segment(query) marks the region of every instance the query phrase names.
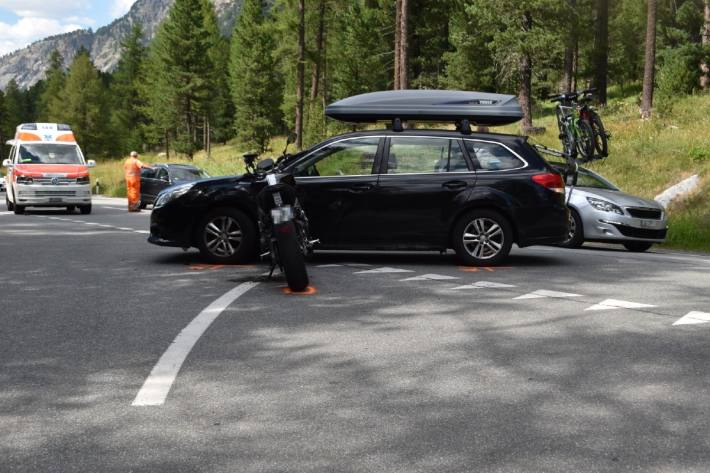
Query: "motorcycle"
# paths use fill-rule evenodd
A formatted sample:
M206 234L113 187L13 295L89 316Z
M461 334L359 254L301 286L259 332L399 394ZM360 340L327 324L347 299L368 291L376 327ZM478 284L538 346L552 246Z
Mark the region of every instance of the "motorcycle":
M256 164L257 154L244 154L247 172L255 175L257 179L265 181L265 186L256 196L262 258L269 257L271 266L269 276L270 278L277 266L284 274L289 288L298 293L308 288L309 280L305 262L306 256L312 253L316 240L310 241L308 235L308 219L298 200L295 187L296 183L292 174L283 173L280 165L283 160L265 159Z

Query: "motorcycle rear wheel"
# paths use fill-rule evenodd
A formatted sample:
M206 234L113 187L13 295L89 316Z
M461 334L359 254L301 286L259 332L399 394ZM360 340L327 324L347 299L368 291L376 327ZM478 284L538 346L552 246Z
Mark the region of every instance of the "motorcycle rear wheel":
M283 268L288 286L292 291L299 292L303 291L308 287L309 279L306 268L305 260L305 256L301 250L297 237L298 233L293 222L281 224L275 230L278 247L280 262Z

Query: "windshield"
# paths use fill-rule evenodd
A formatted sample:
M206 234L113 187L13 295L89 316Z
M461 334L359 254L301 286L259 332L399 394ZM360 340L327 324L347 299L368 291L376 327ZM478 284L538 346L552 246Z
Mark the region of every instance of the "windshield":
M200 169L192 168L188 168L176 167L170 169L170 174L173 179L178 180L192 181L210 177L206 172Z
M17 164L83 164L84 163L77 145L67 145L46 143L36 144L22 144L19 148Z
M600 176L599 175L588 170L584 170L580 169L577 180L577 187L584 187L618 191L619 189L611 183Z

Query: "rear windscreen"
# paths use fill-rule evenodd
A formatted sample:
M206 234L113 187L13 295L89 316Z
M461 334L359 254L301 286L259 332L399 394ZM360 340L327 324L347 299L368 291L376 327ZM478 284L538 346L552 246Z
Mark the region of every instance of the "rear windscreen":
M35 144L23 144L19 147L17 163L21 164L84 164L78 146L47 143L39 143Z

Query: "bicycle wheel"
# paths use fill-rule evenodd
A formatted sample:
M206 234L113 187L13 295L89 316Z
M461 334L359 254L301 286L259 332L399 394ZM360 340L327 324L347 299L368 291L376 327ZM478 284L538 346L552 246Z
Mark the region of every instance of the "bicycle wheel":
M578 119L576 123L577 129L577 149L582 160L586 161L591 160L594 156L594 143L593 132L589 122L583 119Z
M591 110L589 122L593 132L594 142L594 146L597 156L603 158L608 156L608 139L607 134L600 117L596 112L592 111Z
M565 133L564 120L565 119L564 114L560 106L556 106L556 114L557 124L560 135L561 138L564 133Z

